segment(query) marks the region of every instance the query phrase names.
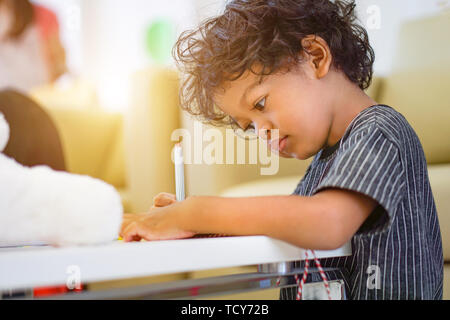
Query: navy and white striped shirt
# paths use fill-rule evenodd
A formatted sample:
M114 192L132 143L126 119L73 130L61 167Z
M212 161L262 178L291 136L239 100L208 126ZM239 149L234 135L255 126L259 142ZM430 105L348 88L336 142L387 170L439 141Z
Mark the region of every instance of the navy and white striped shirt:
M344 279L348 299L442 299L443 273L443 255L440 228L434 200L428 177L426 159L419 139L405 118L391 107L384 105L375 105L360 112L349 125L344 135L336 145L322 150L317 154L293 194L309 196L327 188L338 188L356 191L368 196L377 201L378 205L351 240L352 248L352 255L347 257L322 259L322 267L339 269L335 272L327 272L328 279ZM280 290L280 299L295 299L296 286ZM310 274L307 281L322 281L318 274Z

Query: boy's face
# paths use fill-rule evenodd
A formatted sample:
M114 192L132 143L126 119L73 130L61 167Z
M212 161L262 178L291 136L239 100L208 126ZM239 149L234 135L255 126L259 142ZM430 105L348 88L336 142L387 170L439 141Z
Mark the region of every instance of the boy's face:
M253 124L259 136L268 140L275 140L276 136L264 136L264 130L279 129L279 139L279 155L288 158L307 159L319 152L327 143L333 118L333 112L330 88L325 79L318 79L307 64L292 68L289 72L270 75L265 77L260 82L260 76L247 72L237 80L225 83L222 91L216 93L215 100L219 108L234 119L239 126L244 129Z

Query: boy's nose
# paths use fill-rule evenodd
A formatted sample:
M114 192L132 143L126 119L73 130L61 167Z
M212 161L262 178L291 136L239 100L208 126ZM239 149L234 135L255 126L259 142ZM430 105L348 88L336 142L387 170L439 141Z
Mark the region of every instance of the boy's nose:
M264 140L270 140L271 138L271 130L267 128L262 128L258 130L258 136Z
M271 138L271 126L270 122L260 119L260 121L253 121L253 125L255 129L255 133L257 134L259 138L261 138L264 140L270 140Z

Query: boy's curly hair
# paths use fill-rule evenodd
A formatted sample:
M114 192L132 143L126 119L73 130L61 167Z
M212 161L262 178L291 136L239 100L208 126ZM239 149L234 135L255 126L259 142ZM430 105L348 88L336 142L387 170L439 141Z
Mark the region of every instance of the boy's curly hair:
M196 29L182 32L173 49L173 55L184 76L182 80L180 94L181 108L196 116L201 116L203 121L216 125L229 125L234 122L214 104L214 91L227 81L235 80L248 70L261 76L268 75L287 69L301 61L300 54L304 50L300 40L309 35L319 36L326 41L331 51L333 67L345 73L349 80L355 83L363 90L369 87L373 72L374 52L369 43L367 31L356 22L354 1L304 0L232 0L227 3L223 14L206 20ZM263 66L258 74L253 68L257 65Z

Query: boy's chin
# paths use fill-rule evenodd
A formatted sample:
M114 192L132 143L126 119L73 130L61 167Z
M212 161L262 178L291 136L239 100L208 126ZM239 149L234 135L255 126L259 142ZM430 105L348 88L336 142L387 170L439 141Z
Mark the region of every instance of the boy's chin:
M293 158L300 159L295 153L285 152L282 152L278 153L279 157L286 158Z
M280 154L281 157L286 158L294 158L300 160L306 160L310 158L311 158L312 155L302 152L292 152L288 153Z
M279 156L283 158L297 158L296 155L285 153L279 153Z

